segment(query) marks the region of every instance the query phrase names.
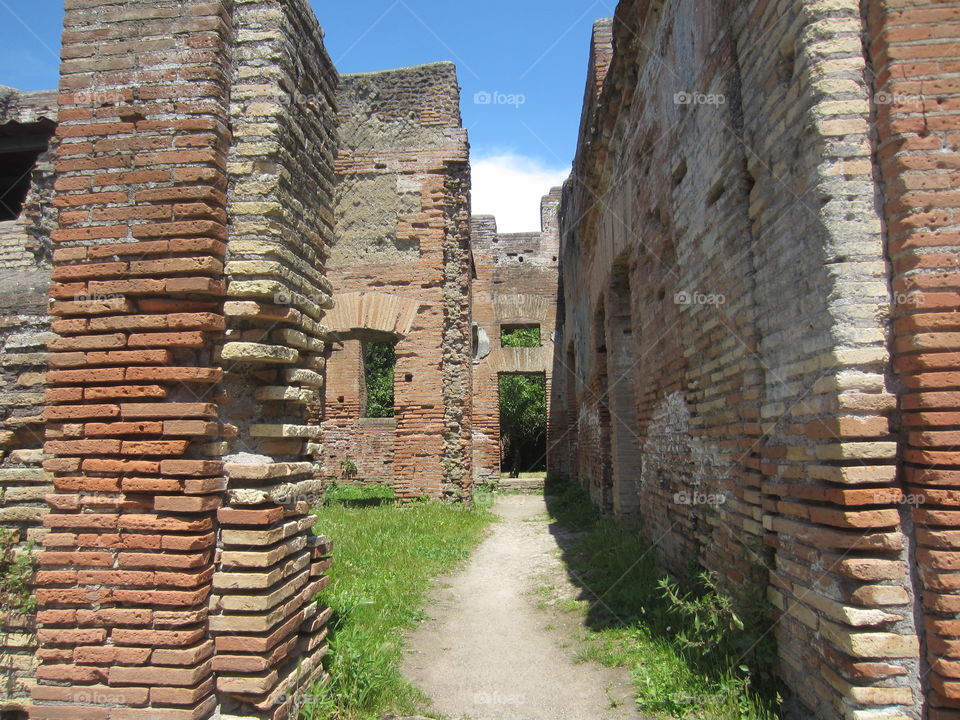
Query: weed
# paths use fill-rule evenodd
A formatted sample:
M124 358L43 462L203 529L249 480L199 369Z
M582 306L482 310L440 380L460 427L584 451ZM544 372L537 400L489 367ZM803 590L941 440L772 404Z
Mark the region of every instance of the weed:
M639 534L601 517L581 489L571 484L559 488L559 495L547 497L552 517L564 532L564 558L570 572L583 589L579 598L561 602L563 609L582 612L589 631L576 659L630 668L637 702L642 711L688 720L773 720L779 703L778 686L771 669L776 655L772 635L767 632L769 612L765 602L745 595L729 597L718 589L716 577L702 572L686 583L671 577L658 565L652 546Z
M33 594L31 585L34 574L34 542L30 541L19 547L19 532L0 528L0 610L29 615L36 611L36 599Z
M340 465L341 469L341 474L344 479L349 482L358 474L358 466L352 460L346 459L341 461Z
M573 598L566 598L559 603L560 609L566 612L575 612L583 610L587 605L589 603Z

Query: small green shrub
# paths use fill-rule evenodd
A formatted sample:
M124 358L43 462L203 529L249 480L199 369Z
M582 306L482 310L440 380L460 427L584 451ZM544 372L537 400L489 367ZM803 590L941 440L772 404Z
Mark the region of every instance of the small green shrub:
M32 583L35 571L33 550L36 544L32 541L25 543L23 547L19 547L19 536L17 532L0 528L0 610L22 614L33 614L36 609L36 600L32 591Z
M341 477L348 482L355 478L358 472L358 467L352 460L346 459L341 461L340 465L341 469Z

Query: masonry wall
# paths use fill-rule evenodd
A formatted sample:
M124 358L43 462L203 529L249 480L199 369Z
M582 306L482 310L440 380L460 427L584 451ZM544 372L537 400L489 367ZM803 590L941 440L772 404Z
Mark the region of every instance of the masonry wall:
M944 159L906 160L950 168L949 118L942 122L944 136L905 141L903 131L925 135L918 123L919 104L885 107L879 92L903 69L927 78L949 72L947 65L920 67L907 60L957 28L922 14L918 20L903 3L865 3L872 13L869 29L858 2L621 2L614 21L595 28L575 173L565 186L561 217L561 319L555 356L553 418L568 438L554 445L551 467L589 489L594 502L623 520L640 526L669 568L683 575L692 562L717 573L731 590L767 593L777 640L778 669L790 689L789 712L799 718L952 717L949 665L941 653L950 646L954 620L946 556L931 553L955 520L944 507L948 494L922 493L911 468L950 461L901 443L941 443L948 438L924 433L926 423L949 422L948 416L898 414L898 397L903 386L892 372L891 346L897 355L924 356L919 346L942 341L902 323L894 345L890 315L919 319L913 291L920 288L896 278L891 288L886 252L894 257L894 272L916 276L916 253L898 262L893 237L947 227L950 215L923 214L939 199L951 208L949 195L918 195L899 161L941 147ZM940 273L935 251L923 251L931 282ZM900 408L920 410L921 393L899 397ZM873 159L877 152L886 172L884 184ZM890 39L875 41L867 57L863 37ZM933 392L931 410L949 397Z
M960 668L957 663L960 601L956 560L957 490L960 485L956 439L958 396L957 319L958 289L957 180L960 140L958 114L960 85L954 75L960 64L960 50L956 41L960 28L960 10L955 3L909 2L877 2L868 4L869 56L872 63L876 121L876 157L884 199L887 256L892 276L893 309L892 348L900 392L898 396L900 481L906 492L925 498L925 502L913 510L903 524L913 546L916 613L924 619L921 638L930 718L960 718Z
M469 497L471 481L471 365L468 144L460 119L459 89L453 64L443 63L342 78L340 93L341 148L337 163L336 243L330 258L330 278L336 290L336 307L327 322L334 334L323 424L326 477L340 478L345 460L358 466L357 480L391 482L401 497ZM395 425L362 418L364 393L359 344L373 340L396 341ZM370 451L371 445L384 448L392 434L392 451L383 456Z
M19 590L9 584L13 574L8 565L18 559L34 557L45 532L41 522L48 509L43 499L53 488L50 475L40 466L43 456L43 409L47 343L51 323L47 314L47 294L51 270L50 216L52 211L53 171L49 152L41 150L31 172L28 168L23 178L30 187L18 219L0 222L0 333L3 387L0 391L0 449L0 514L5 582L0 619L0 710L12 712L28 710L35 666L36 634L29 587ZM5 151L0 160L19 154L23 148L43 147L50 141L57 115L55 93L23 93L3 88L0 92L0 148Z
M313 600L328 583L330 541L311 532L315 520L308 510L319 501L322 483L313 460L321 455L320 428L309 422L308 403L316 400L323 383L327 333L323 317L333 304L325 267L333 237L334 160L337 152L336 88L338 75L324 48L321 30L308 3L297 0L233 3L234 39L230 110L232 141L226 163L229 239L226 248L226 331L218 355L224 374L221 391L228 401L220 415L229 430L223 444L213 443L214 453L222 456L228 483L223 505L219 510L219 562L213 577L209 624L215 650L213 661L221 718L297 716L300 693L327 679L321 660L326 653L326 622L332 611Z
M504 234L497 232L495 217L474 216L471 229L475 277L472 284L472 312L474 332L473 411L473 465L475 482L494 483L499 482L501 469L499 379L500 373L544 373L548 402L551 395L552 385L559 237L556 219L561 189L555 188L541 203L542 226L540 232ZM537 348L502 348L501 327L505 325L536 325L540 326L541 346ZM548 446L552 438L548 432Z
M43 468L54 477L36 581L38 659L31 717L141 718L293 717L300 693L323 678L324 624L329 614L312 600L325 583L330 542L313 535L307 510L318 485L313 464L304 404L323 380L323 313L332 303L322 268L331 236L336 74L322 48L321 32L309 7L302 2L174 3L79 0L66 9L55 165L56 228L53 232L52 338L49 342ZM291 96L310 95L311 103L290 101Z

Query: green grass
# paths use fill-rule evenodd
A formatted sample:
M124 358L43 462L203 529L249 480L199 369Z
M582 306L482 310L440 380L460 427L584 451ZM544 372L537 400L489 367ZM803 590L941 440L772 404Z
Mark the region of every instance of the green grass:
M341 720L372 720L387 712L414 713L422 711L426 699L400 675L403 635L424 616L423 605L434 578L466 560L482 538L494 515L489 512L490 497L482 494L475 495L474 507L422 502L396 507L391 489L383 486L336 486L326 493L324 504L313 512L317 515L316 532L334 539L334 563L329 587L320 594L320 602L335 609L330 624L330 652L326 662L332 676L328 686L316 690L300 717L323 720L332 715Z
M564 545L564 561L583 590L580 601L563 602L561 609L582 614L587 630L582 636L577 660L630 668L639 709L655 716L688 720L774 720L779 702L778 687L771 670L775 654L766 605L753 599L729 600L718 592L707 577L682 589L657 565L655 554L642 536L600 516L580 488L569 484L548 488L548 503L553 520L565 529L578 531Z

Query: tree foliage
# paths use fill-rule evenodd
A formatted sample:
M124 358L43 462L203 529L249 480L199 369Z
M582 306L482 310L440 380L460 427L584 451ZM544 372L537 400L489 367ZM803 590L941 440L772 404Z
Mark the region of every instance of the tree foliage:
M539 470L545 468L546 417L545 379L543 375L503 374L499 378L501 443L502 461L514 478L521 472Z
M365 417L374 418L390 418L395 416L394 393L394 374L396 362L395 345L391 342L369 342L364 344L364 363L367 397Z
M539 347L541 344L541 334L539 326L518 326L516 327L504 327L501 332L501 343L502 347L512 348L527 347Z

